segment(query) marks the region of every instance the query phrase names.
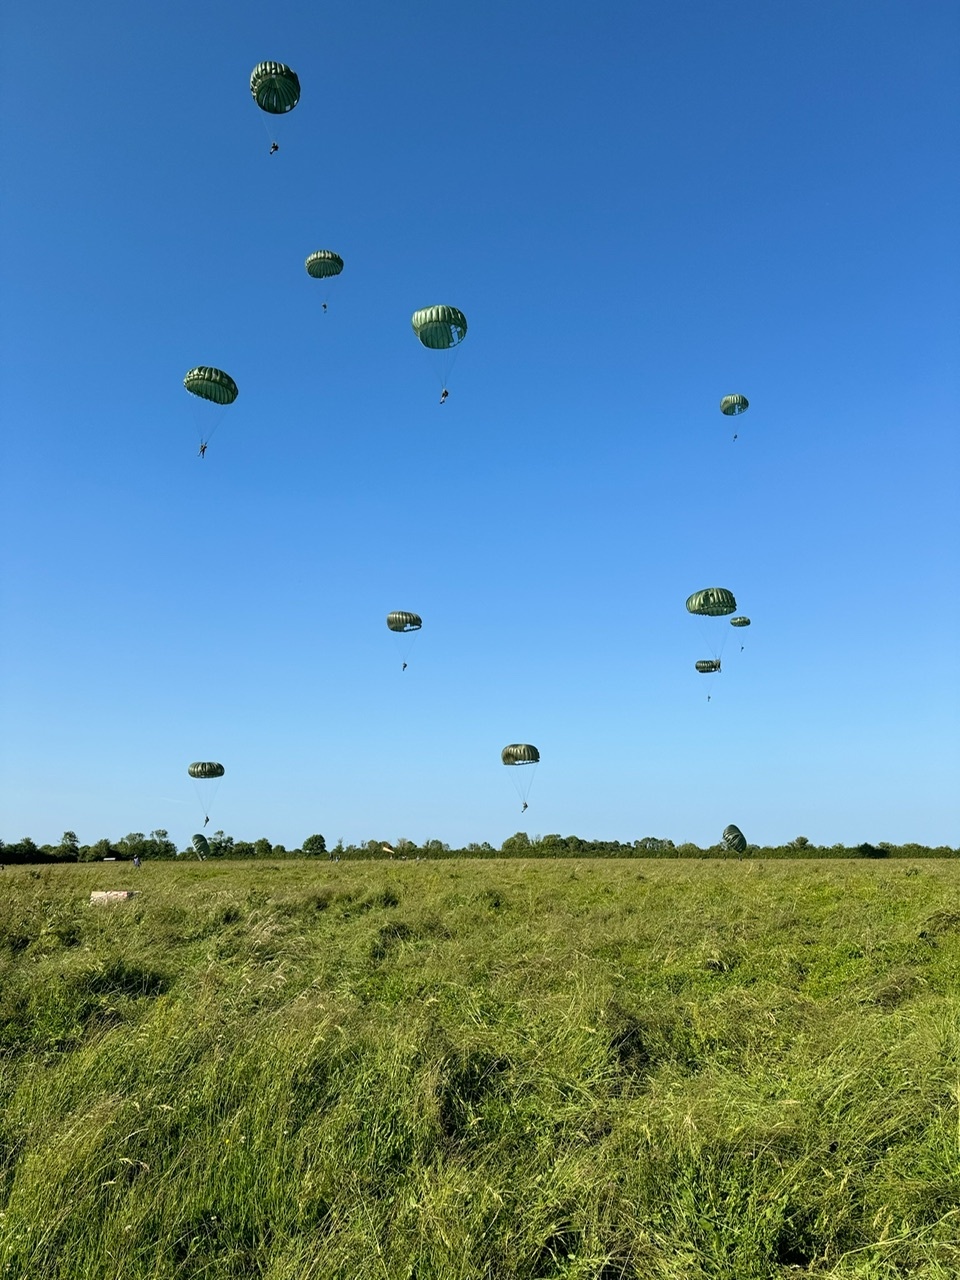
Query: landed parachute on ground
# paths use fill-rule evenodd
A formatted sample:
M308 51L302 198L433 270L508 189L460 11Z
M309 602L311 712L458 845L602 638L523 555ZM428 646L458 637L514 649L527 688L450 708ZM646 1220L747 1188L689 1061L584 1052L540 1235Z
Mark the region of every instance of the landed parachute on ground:
M300 99L300 83L297 74L287 65L272 61L260 62L253 70L250 79L250 88L252 96L261 110L273 115L285 114L295 108Z
M737 605L733 593L726 588L710 587L694 593L686 600L686 610L693 614L709 617L725 616L735 612Z
M738 416L746 411L749 406L749 402L745 396L735 394L724 396L720 403L721 412L726 416Z
M718 658L711 660L698 660L695 664L696 670L700 673L707 673L720 672L721 668L721 662Z
M198 366L188 371L183 380L184 387L193 395L217 405L231 405L238 397L238 386L230 375L219 369L207 366Z
M225 771L223 764L215 762L193 762L188 767L188 772L189 776L195 779L212 779L224 777Z
M330 250L318 250L307 257L305 261L305 267L308 274L315 279L324 279L336 276L342 272L344 264L341 256Z
M722 843L727 850L739 853L743 853L747 847L747 842L741 830L735 824L731 824L724 828L722 835Z
M204 835L197 833L192 836L191 841L192 846L197 855L200 860L204 860L210 856L210 848L207 840Z
M751 622L750 618L743 616L738 616L730 619L730 625L739 628L751 626Z

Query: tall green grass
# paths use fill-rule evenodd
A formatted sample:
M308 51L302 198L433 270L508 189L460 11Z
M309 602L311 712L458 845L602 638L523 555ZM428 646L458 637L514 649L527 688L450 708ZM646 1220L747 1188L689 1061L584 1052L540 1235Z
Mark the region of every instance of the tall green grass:
M4 872L7 897L0 933L0 1275L11 1280L384 1280L762 1280L800 1276L954 1280L960 1273L960 873L953 863L562 862L160 865L67 866ZM91 888L137 887L139 897L107 908L88 905Z

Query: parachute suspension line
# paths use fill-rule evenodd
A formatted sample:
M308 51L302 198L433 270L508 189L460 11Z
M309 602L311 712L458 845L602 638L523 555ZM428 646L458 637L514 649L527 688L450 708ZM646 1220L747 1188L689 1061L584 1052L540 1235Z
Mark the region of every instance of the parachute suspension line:
M277 141L275 134L271 130L270 125L266 117L266 113L262 112L259 108L255 108L259 117L268 141L271 146Z
M217 411L212 414L204 412L203 404L197 405L198 413L198 427L200 444L209 443L224 418L225 411L228 405L213 406ZM211 424L209 430L200 430L201 425L199 421L200 415L205 416Z
M534 781L537 764L535 763L530 766L523 766L515 767L515 773L513 779L514 786L522 805L526 805ZM527 781L523 781L524 776L528 777ZM526 773L529 768L529 774Z
M716 632L717 623L722 619L701 616L699 619L702 642L709 650L712 657L719 662L722 658L723 652L728 636L725 630L720 632L719 646L716 640Z
M201 789L201 781L194 779L194 788L198 803L205 820L205 827L209 821L209 809L213 807L220 784L221 778L205 780L213 783L212 788L209 793L209 800L205 802L203 796Z
M450 377L459 352L459 343L444 353L444 357L439 363L439 368L436 373L441 391L449 388ZM430 355L436 355L432 351Z

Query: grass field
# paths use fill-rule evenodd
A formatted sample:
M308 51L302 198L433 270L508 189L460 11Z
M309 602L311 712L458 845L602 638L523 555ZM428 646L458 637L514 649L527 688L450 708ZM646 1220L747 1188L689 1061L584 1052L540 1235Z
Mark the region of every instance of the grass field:
M7 869L0 934L0 1274L8 1280L655 1280L754 1280L806 1276L957 1280L960 1262L960 866L950 861L819 862L499 861L340 864L112 864ZM138 888L133 901L94 908L91 889Z

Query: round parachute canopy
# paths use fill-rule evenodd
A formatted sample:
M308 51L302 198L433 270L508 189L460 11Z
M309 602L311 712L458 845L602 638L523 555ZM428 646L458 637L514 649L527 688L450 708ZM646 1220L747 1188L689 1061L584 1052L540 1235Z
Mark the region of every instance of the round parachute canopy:
M697 671L703 674L717 672L721 671L721 662L718 658L713 660L698 660L695 665Z
M456 308L443 305L438 305L425 308L414 313L411 321L413 329L421 343L428 348L438 350L445 350L456 346L463 341L467 331L467 322L463 313Z
M720 403L721 412L726 416L738 416L747 410L749 406L749 402L746 397L739 395L728 395L723 397Z
M232 404L238 396L238 388L232 377L220 369L204 366L199 366L189 370L184 379L184 386L191 394L220 405Z
M737 607L735 598L732 592L724 588L710 587L694 593L686 600L686 608L688 612L702 616L716 617L734 613Z
M325 250L320 250L308 256L305 261L306 272L313 278L320 279L332 277L340 274L343 269L343 259L333 251Z
M265 61L257 65L251 73L250 82L251 93L260 108L267 113L278 115L287 113L297 105L300 95L300 84L297 74L289 67L279 62Z
M191 843L194 850L201 859L206 858L210 856L210 848L207 839L203 834L197 833L192 836Z
M193 762L188 767L188 773L192 778L199 779L209 779L218 778L224 776L225 770L222 764L215 762Z
M394 611L387 614L386 622L389 629L394 632L407 632L419 630L422 626L422 620L420 616L412 612Z
M730 623L732 626L740 628L750 626L751 622L750 618L743 616L739 616L731 618Z
M503 765L512 765L535 764L539 762L540 756L537 748L529 744L511 744L503 748L501 756Z
M735 824L731 824L724 828L722 835L722 841L725 848L731 851L741 853L745 851L747 846L747 842L741 830Z

